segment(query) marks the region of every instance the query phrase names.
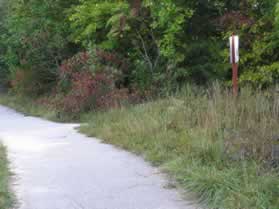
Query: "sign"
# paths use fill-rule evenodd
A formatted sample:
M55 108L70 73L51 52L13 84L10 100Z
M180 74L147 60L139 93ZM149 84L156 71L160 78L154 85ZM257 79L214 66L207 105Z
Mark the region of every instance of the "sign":
M237 96L238 94L238 72L239 54L239 37L233 34L230 38L229 40L230 42L230 61L232 65L232 74L233 92L234 96Z
M232 64L240 62L239 61L239 36L233 35L230 38L230 61Z

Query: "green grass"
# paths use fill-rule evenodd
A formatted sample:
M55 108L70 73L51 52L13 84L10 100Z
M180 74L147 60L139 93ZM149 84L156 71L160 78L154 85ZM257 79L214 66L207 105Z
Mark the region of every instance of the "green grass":
M248 89L243 90L239 98L235 99L227 92L221 92L220 87L216 86L209 92L187 88L177 96L137 106L104 112L93 113L85 115L82 121L90 124L81 126L81 132L91 136L101 138L104 142L113 144L141 155L156 165L161 167L171 175L176 178L178 183L188 190L198 194L200 201L211 208L230 209L279 209L279 176L277 171L269 166L270 158L271 137L279 133L279 101L273 92L254 92Z
M8 164L6 156L5 148L1 145L0 146L0 208L3 209L7 209L11 208L12 204L12 196L10 192L9 185L9 178L10 174L8 168Z
M243 89L238 98L233 98L230 93L215 84L211 89L205 90L189 87L173 96L143 104L104 112L93 112L82 114L81 122L88 123L79 129L82 133L103 139L104 143L109 143L143 156L147 160L160 167L176 179L178 184L187 190L195 193L201 202L210 208L219 209L279 209L279 171L271 166L271 155L272 137L279 135L279 95L273 91L254 91L250 89ZM14 97L11 102L10 97L1 97L0 102L9 101L4 103L17 108L19 110L44 117L50 115L57 119L57 111L35 105L31 100L24 105L20 105L22 101Z

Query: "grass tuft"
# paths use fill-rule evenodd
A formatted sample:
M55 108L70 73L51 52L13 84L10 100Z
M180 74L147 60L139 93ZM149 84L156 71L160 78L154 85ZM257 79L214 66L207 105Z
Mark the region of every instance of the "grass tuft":
M10 174L8 168L8 162L6 156L6 152L5 148L1 145L0 146L0 208L3 209L7 209L11 208L13 200L10 191L9 182L9 178Z

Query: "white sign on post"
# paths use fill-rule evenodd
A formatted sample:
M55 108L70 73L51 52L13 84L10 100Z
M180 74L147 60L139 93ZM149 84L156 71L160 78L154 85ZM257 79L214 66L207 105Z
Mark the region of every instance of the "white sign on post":
M234 35L230 37L230 61L233 65L234 64L239 62L239 36L236 36Z

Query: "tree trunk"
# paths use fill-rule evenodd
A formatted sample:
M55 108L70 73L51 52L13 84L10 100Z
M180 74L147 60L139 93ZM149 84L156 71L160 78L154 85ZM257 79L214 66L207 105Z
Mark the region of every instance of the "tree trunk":
M131 3L131 12L132 16L138 16L139 14L142 3L142 0L133 0Z
M131 15L135 17L138 16L139 16L140 9L142 4L142 0L130 0L129 3L130 3L131 11ZM120 31L123 31L126 24L127 17L126 16L122 16L120 20Z

